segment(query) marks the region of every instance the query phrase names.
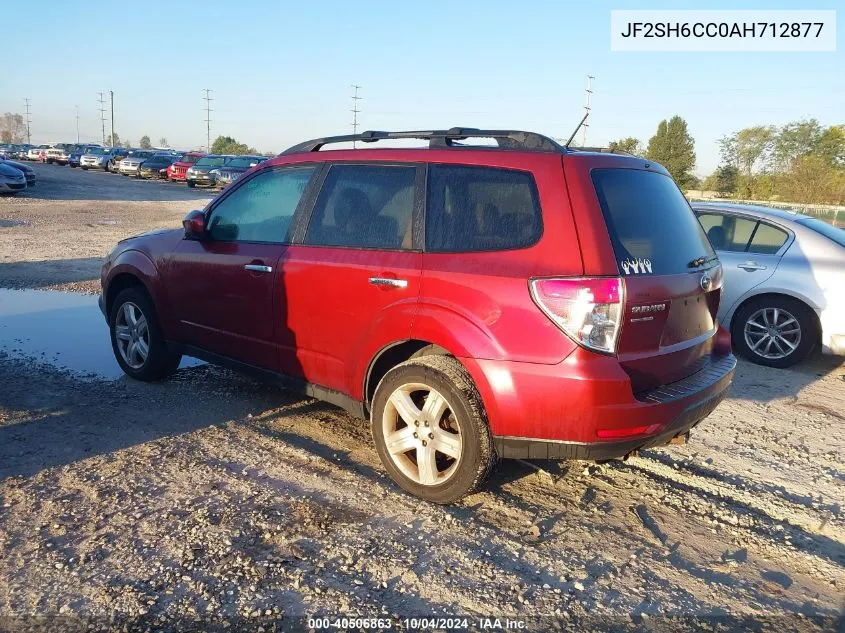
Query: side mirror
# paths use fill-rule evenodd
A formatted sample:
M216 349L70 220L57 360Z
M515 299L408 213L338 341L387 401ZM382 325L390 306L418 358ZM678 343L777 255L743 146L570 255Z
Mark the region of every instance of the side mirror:
M204 212L199 210L193 210L186 215L182 222L185 233L185 239L199 240L206 237L206 220Z

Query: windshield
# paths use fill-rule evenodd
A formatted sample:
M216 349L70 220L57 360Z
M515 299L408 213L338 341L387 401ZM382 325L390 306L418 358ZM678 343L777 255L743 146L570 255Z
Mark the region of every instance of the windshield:
M845 229L836 227L816 218L801 218L796 220L800 224L806 226L832 240L841 246L845 247Z
M201 167L218 167L224 165L225 161L225 157L204 157L196 162L196 166Z
M228 167L242 167L247 168L257 164L259 161L259 159L252 157L249 158L245 157L236 157L228 160L225 164Z
M179 162L182 162L190 164L194 164L202 157L195 155L183 155L179 160Z
M697 259L715 257L714 252L702 228L681 191L670 177L655 172L635 169L614 168L592 170L592 178L615 253L619 268L625 275L641 273L642 261L648 262L643 269L654 275L676 274L690 272L690 262Z

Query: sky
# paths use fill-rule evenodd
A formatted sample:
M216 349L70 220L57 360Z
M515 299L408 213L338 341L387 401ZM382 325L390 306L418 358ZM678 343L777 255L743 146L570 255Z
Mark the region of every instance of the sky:
M594 76L587 145L604 145L619 137L634 136L646 144L660 121L679 113L687 122L696 147L698 175L707 175L719 164L718 138L745 127L814 117L825 125L845 123L845 42L838 24L838 52L672 53L610 52L610 9L803 9L835 9L841 2L818 1L808 8L797 2L689 2L454 0L267 2L260 0L145 3L105 2L90 3L31 0L15 3L15 27L1 35L2 50L13 51L0 72L0 112L24 113L24 98L30 98L33 143L75 142L77 106L81 141L102 141L98 92L114 91L115 132L134 143L147 134L155 145L162 136L175 148L197 148L206 144L204 88L212 89L211 138L225 134L262 151L278 152L305 139L352 132L352 84L360 84L359 131L467 127L522 129L567 138L582 117L587 73Z

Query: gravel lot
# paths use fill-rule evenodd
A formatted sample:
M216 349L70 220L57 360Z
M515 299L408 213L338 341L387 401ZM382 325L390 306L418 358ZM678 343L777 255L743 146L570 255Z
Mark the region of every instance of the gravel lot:
M475 629L481 616L512 617L530 628L695 630L755 624L759 630L835 630L845 624L845 369L840 360L816 357L792 370L771 370L740 362L733 393L693 435L690 444L647 452L626 462L502 463L484 490L451 507L435 507L399 492L380 467L366 425L329 405L296 397L211 366L184 368L169 382L153 385L85 378L0 351L0 616L0 630L38 626L37 616L64 615L67 626L102 626L110 617L147 630L292 630L304 627L303 615L393 617L394 629L406 616L464 616ZM39 183L32 194L0 201L0 287L96 290L99 261L117 239L147 229L171 225L205 201L182 185L128 181L118 176L38 165Z

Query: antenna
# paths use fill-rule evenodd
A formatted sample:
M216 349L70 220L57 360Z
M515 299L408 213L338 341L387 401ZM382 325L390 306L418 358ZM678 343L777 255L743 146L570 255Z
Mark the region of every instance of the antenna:
M206 152L209 153L211 152L210 139L210 120L211 122L210 112L213 111L210 107L210 103L213 99L210 97L211 89L203 89L205 93L204 99L206 103L205 109L206 111L206 117L205 121L207 125L207 139Z
M362 86L354 84L350 86L354 89L354 93L352 97L353 103L353 107L351 111L353 114L353 120L352 124L353 130L353 135L357 135L357 126L358 128L357 116L360 111L358 107L358 102L363 98L358 96L358 91ZM356 147L356 143L357 142L353 141L353 149L357 148Z
M30 117L30 99L25 97L26 120L27 144L31 144L31 135L30 126L31 122Z
M595 77L591 75L587 75L587 85L585 91L585 107L584 105L585 114L584 121L586 121L591 109L590 105L591 95L593 93L592 88L592 81ZM589 125L585 123L583 124L582 141L582 146L586 146L587 130Z
M580 122L564 145L567 149L577 133L582 127L587 119L589 115L589 110L584 115Z

